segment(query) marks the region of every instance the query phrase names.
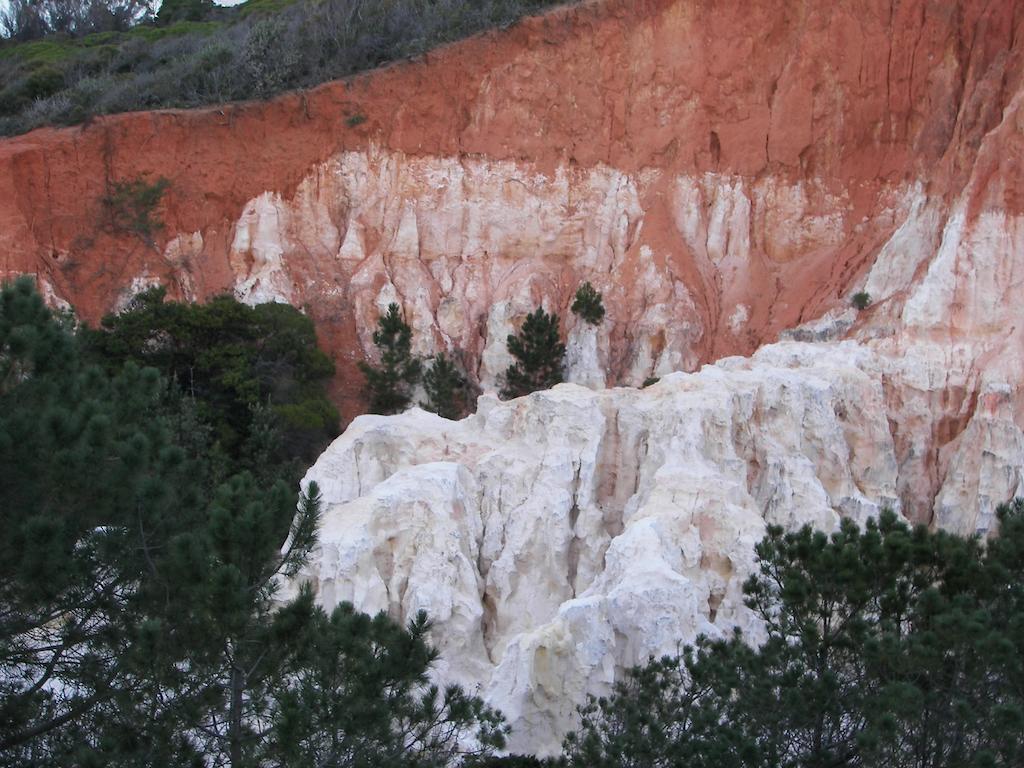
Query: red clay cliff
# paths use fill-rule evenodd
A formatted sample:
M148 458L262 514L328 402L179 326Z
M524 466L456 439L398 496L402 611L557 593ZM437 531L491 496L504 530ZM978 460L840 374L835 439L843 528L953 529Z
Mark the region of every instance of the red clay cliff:
M339 365L338 396L347 416L360 411L358 361L370 352L369 335L379 307L397 298L414 324L420 351L461 350L472 374L489 387L507 362L503 337L539 301L564 316L569 334L581 335L567 309L577 284L588 279L604 292L609 318L593 340L579 340L581 365L608 384L626 383L754 349L786 330L847 304L881 251L917 210L933 211L936 239L958 204L971 222L989 210L1013 217L1024 212L1020 127L1004 124L1023 87L1024 4L1015 0L784 0L608 0L567 7L381 70L269 101L208 109L121 114L69 129L48 129L0 142L0 275L33 272L53 295L93 322L148 283L165 282L175 294L196 299L231 290L246 300L283 299L307 308ZM168 178L155 243L111 230L103 199L113 181Z

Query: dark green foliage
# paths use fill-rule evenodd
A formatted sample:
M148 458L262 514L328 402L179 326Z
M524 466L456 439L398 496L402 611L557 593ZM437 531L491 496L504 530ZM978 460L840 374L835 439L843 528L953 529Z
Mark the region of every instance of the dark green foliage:
M610 699L593 701L583 711L583 727L565 743L571 765L602 766L854 766L951 768L965 766L1017 766L1024 760L1024 552L1024 501L1000 509L1001 535L984 548L979 542L907 527L888 511L862 531L846 520L832 537L806 528L790 535L773 526L758 548L760 571L745 584L748 605L765 624L768 639L755 651L739 635L719 642L703 638L680 658L651 661L618 686Z
M479 733L486 754L503 740L501 716L455 687L442 694L420 688L436 655L425 643L426 623L421 617L406 631L383 616L371 619L344 606L329 617L315 607L308 587L290 598L279 592L279 578L296 576L316 542L320 502L314 483L297 499L287 484L243 471L226 476L208 424L197 414L199 400L162 380L154 368L139 368L133 357L141 348L171 369L180 354L246 360L246 343L228 351L199 332L215 327L234 328L232 302L222 302L211 317L165 304L157 290L107 331L77 334L47 310L28 279L0 289L0 520L6 535L0 538L0 766L227 766L302 765L342 739L359 746L356 756L340 753L332 765L445 765L462 734ZM196 332L194 351L144 342L170 333L147 334L140 312L147 307L152 321L165 320L164 309L183 323L163 327ZM110 372L96 364L96 333L135 352L100 357ZM266 346L294 349L304 336L275 338L273 325L263 336ZM323 676L331 670L345 675L346 685L327 687ZM277 354L256 358L278 373L284 357Z
M605 312L601 293L596 290L589 282L585 282L577 289L571 311L592 325L599 325L604 318Z
M453 361L442 353L436 356L423 373L423 383L428 399L420 405L425 409L431 411L445 418L455 420L462 418L468 411L469 383Z
M179 534L171 543L176 556L166 570L167 582L174 584L179 624L188 627L191 671L172 688L181 711L178 717L195 723L198 729L193 740L196 750L219 764L258 766L275 697L284 695L300 646L295 638L309 626L314 612L310 593L304 592L284 610L274 610L278 575L296 575L314 545L320 509L319 493L314 483L308 487L296 513L294 494L281 482L266 490L250 475L243 472L217 488L203 526ZM192 698L189 688L199 685L202 697Z
M419 379L422 369L421 362L411 354L411 330L401 317L399 305L391 303L386 314L378 318L378 329L374 332L373 340L380 353L380 366L374 366L365 362L360 362L360 368L366 378L371 413L392 414L400 412L408 406L412 398L412 388Z
M854 307L859 310L865 310L872 302L871 296L866 292L862 291L854 294L851 301Z
M501 757L486 757L464 763L465 768L555 768L564 764L559 760L551 758L544 760L528 755L510 755Z
M264 97L285 90L308 87L418 54L489 28L505 27L523 16L556 5L555 0L436 0L319 0L313 3L290 0L251 0L234 7L212 6L209 0L166 0L155 23L143 23L128 29L121 15L99 19L94 26L82 25L73 36L48 34L55 31L32 12L38 0L13 0L25 12L16 25L27 31L13 36L29 42L0 42L0 135L21 133L43 125L79 123L95 115L145 109L195 106ZM49 74L38 99L28 98L25 80L43 60L57 69L63 84ZM70 0L95 5L140 6L142 0ZM357 109L338 117L354 128L366 118ZM69 0L42 0L47 3L64 6Z
M454 685L443 691L429 684L427 671L438 655L425 641L430 625L422 612L404 629L382 614L372 617L354 611L350 604L342 603L329 616L317 608L296 671L296 683L283 697L275 719L271 755L282 765L324 765L369 768L389 765L446 768L460 755L457 735L471 731L478 737L483 755L503 746L507 730L500 715Z
M518 335L508 335L508 351L516 358L516 362L508 367L505 374L505 384L501 395L507 399L521 396L536 391L549 388L563 381L563 361L566 349L560 338L558 314L547 315L541 307L528 315Z
M289 304L271 303L250 307L229 296L216 297L204 305L165 301L165 289L153 288L138 295L124 312L104 318L101 329L86 334L92 354L107 366L115 369L128 359L155 368L177 384L183 394L196 402L199 418L212 426L213 441L235 467L266 475L268 465L283 466L292 460L312 461L337 433L339 415L326 396L325 386L335 371L332 363L318 347L312 321ZM297 479L297 466L285 474L291 482ZM267 448L268 441L277 443L272 449Z
M104 715L137 693L140 685L133 672L151 661L134 641L148 617L160 612L147 590L139 588L174 525L189 523L188 511L196 502L193 461L173 441L173 420L163 404L164 387L155 371L129 364L112 376L84 361L72 333L46 309L27 278L0 289L0 523L6 532L0 539L0 756L0 764L55 764L50 756L88 747L98 735Z
M653 376L645 379L640 388L646 388L653 385L658 383L660 381L660 377L653 377Z
M151 183L141 178L125 181L116 181L111 184L108 194L104 197L103 202L107 210L111 226L116 230L133 233L148 239L164 226L154 214L170 182L165 178L161 177Z
M592 699L581 710L581 730L569 735L564 746L569 766L600 768L674 766L704 768L747 765L743 759L751 754L752 745L742 732L729 724L725 716L727 684L719 686L712 670L727 677L734 659L722 660L703 647L704 656L699 658L696 651L688 648L682 657L655 660L633 670L627 679L616 683L611 698ZM746 647L739 642L732 650L740 652Z
M176 22L187 21L196 22L203 21L211 17L215 11L215 5L213 0L162 0L155 22L162 27Z
M64 87L64 77L60 70L51 65L45 64L31 71L26 79L24 87L20 95L29 100L34 100L49 97Z

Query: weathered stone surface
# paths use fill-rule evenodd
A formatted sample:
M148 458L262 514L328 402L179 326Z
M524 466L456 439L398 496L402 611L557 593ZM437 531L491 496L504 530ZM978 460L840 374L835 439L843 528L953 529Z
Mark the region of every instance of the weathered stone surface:
M537 303L560 313L573 333L568 307L577 284L588 279L604 292L609 313L597 350L607 383L632 383L734 354L747 354L782 331L836 309L879 260L889 265L866 283L876 299L888 298L935 257L942 233L956 225L963 238L999 248L1000 228L1024 208L1019 124L1024 15L1018 2L889 0L692 3L688 0L604 0L565 8L380 71L269 102L107 117L80 128L40 131L0 143L0 274L31 272L90 321L119 304L131 287L163 280L178 295L200 298L228 289L251 301L281 298L308 307L339 366L336 395L348 418L362 409L357 362L367 354L376 306L396 297L415 320L420 348L460 347L473 376L489 389L505 364L504 337ZM109 181L165 175L171 182L153 244L112 230L102 202ZM345 118L358 114L366 120L352 128Z
M415 409L396 417L360 416L314 465L305 479L319 482L327 506L318 550L306 572L327 607L346 599L369 611L383 610L404 621L423 608L437 621L434 637L443 653L438 675L476 688L512 718L514 749L553 750L573 722L574 707L589 693L602 693L622 670L652 654L672 652L701 632L717 633L738 624L757 634L739 594L766 522L833 528L840 515L862 520L887 504L897 508L898 463L888 424L883 364L866 346L845 341L834 345L782 344L762 348L751 358L730 358L694 374L676 373L645 389L622 388L594 391L569 384L506 403L484 395L477 414L455 423Z
M437 675L477 689L513 721L513 749L546 752L556 748L586 695L606 693L617 674L648 656L674 652L701 633L716 634L740 625L755 639L759 630L742 604L740 585L753 566L753 547L767 523L832 529L842 516L862 521L884 506L964 534L990 532L994 506L1024 492L1024 434L1019 425L1019 354L992 355L1002 349L1000 336L975 336L969 344L915 338L915 330L878 338L879 326L866 322L857 341L767 344L748 358L730 356L693 374L673 373L647 388L588 389L570 384L505 403L485 394L475 415L454 423L416 409L395 417L359 416L314 465L305 479L319 481L327 506L319 550L305 573L328 608L341 599L404 620L424 608L438 621L434 637L444 656Z
M562 9L378 72L264 103L116 116L0 142L0 275L34 272L48 298L92 320L158 280L190 299L228 290L249 301L286 300L307 308L340 368L335 394L349 417L360 410L358 362L369 353L376 313L398 300L414 328L416 351L460 350L473 380L492 391L509 360L504 339L538 303L563 317L571 384L505 404L485 394L475 415L457 424L414 410L395 418L358 418L310 470L329 502L319 553L307 572L325 605L344 600L403 619L423 607L437 620L435 639L445 654L437 675L475 686L512 718L515 749L546 751L555 747L585 692L602 693L626 666L704 633L751 625L738 590L765 522L832 527L841 515L861 519L889 503L909 518L966 533L990 531L994 506L1024 490L1024 313L1024 6L1020 2L843 0L605 0ZM111 230L102 202L108 182L140 176L171 179L153 243ZM603 292L608 315L597 330L580 323L567 309L584 279ZM850 297L864 289L874 298L867 311L850 310ZM643 390L601 386L640 383L653 374L662 382Z

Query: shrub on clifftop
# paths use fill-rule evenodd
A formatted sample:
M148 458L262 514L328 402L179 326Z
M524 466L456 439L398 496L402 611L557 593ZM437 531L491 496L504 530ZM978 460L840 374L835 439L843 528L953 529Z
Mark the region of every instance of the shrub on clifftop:
M571 307L571 311L591 325L599 325L604 318L605 310L601 293L596 290L589 281L582 284L576 292L574 301Z
M367 381L367 390L370 401L370 412L384 415L397 413L407 408L412 398L412 388L418 381L421 374L422 364L411 354L411 327L402 319L398 304L391 302L386 313L378 319L378 329L374 332L373 340L380 353L380 366L361 361L359 365Z
M445 418L455 420L465 415L468 410L469 388L468 382L452 359L441 353L436 356L423 374L423 383L427 396L427 401L420 404L425 409L431 411Z
M563 381L563 361L566 350L565 345L561 343L559 331L559 319L557 314L548 314L541 308L527 316L519 333L507 336L508 350L517 361L508 367L505 374L505 386L501 393L504 398L510 399L551 387Z

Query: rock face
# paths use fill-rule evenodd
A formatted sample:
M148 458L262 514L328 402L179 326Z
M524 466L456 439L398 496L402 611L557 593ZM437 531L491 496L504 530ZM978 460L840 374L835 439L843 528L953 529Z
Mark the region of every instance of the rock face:
M875 274L869 289L877 300L897 292L935 257L945 230L958 220L958 237L1001 252L1023 205L1017 109L1021 88L1024 13L1018 1L790 0L783 1L604 0L572 6L374 73L265 103L114 116L81 128L40 131L0 143L0 274L35 272L48 291L93 321L145 284L162 281L179 295L197 299L227 290L253 301L284 299L308 308L340 367L337 396L348 418L362 410L356 362L371 353L370 334L379 306L397 297L416 328L420 351L458 350L472 376L488 389L505 364L504 336L538 303L562 314L571 335L570 297L584 279L603 291L609 316L587 358L601 366L574 378L623 385L753 349L841 304L884 251L889 271ZM162 177L171 180L151 243L112 229L103 198L114 180Z
M92 320L158 280L180 296L198 299L227 290L248 301L285 300L307 308L340 368L335 394L349 417L361 411L357 362L369 355L375 316L390 301L402 303L420 353L453 351L486 392L509 362L504 338L539 303L563 316L571 384L505 404L485 394L476 415L455 424L415 410L395 418L359 417L310 470L329 502L319 553L306 574L327 606L343 600L402 619L423 607L434 617L444 660L437 674L474 686L511 717L515 750L554 749L586 692L602 693L626 666L705 633L752 625L738 592L765 522L831 527L841 515L861 519L890 504L911 519L966 533L991 531L994 506L1024 491L1024 312L1017 293L1024 280L1024 3L1017 0L715 0L606 0L575 5L377 72L264 103L189 112L137 113L0 142L0 275L33 272L47 296ZM114 230L103 199L113 181L162 176L171 182L158 214L163 227L148 241ZM584 325L568 312L575 288L586 279L603 292L608 316L599 328ZM874 299L865 312L849 307L857 290Z
M455 423L417 409L395 417L360 416L314 465L305 479L319 482L326 506L318 550L300 580L311 581L326 608L347 600L370 612L385 611L403 622L425 609L435 621L434 639L443 653L437 676L475 689L506 713L513 727L513 751L556 751L586 694L604 694L622 671L650 656L676 652L700 633L718 634L739 625L755 638L760 630L742 603L741 584L754 566L753 550L767 523L833 529L841 516L862 521L886 506L899 510L900 469L889 382L933 364L923 357L886 358L868 344L848 341L832 344L782 343L763 347L750 358L730 357L695 374L673 373L649 388L593 390L569 383L507 403L484 395L477 414ZM939 510L948 499L956 527L972 532L988 524L986 501L973 502L980 487L998 502L1020 489L1024 436L1006 416L1006 399L994 392L965 432L965 454L943 487ZM1011 489L992 477L1011 466L1018 486Z
M674 374L650 389L593 391L571 384L505 404L485 395L475 416L454 424L416 409L396 418L359 417L306 475L320 482L327 507L318 550L306 574L328 609L342 599L404 619L426 609L436 622L434 637L443 654L438 674L478 689L512 719L514 750L555 749L584 693L606 690L623 667L731 620L743 621L735 576L746 571L764 524L757 495L775 496L773 515L805 515L819 524L833 519L818 472L835 488L845 484L852 504L862 499L841 456L849 453L834 409L840 401L867 393L881 404L881 388L855 367L843 364L849 379L836 386L833 374L759 366L755 373L711 367L694 376ZM785 445L766 439L754 419L773 420L782 400L788 401L783 417L793 429L807 411L817 427L790 433ZM896 487L892 447L878 479L891 497ZM797 447L805 434L817 444L809 457Z

